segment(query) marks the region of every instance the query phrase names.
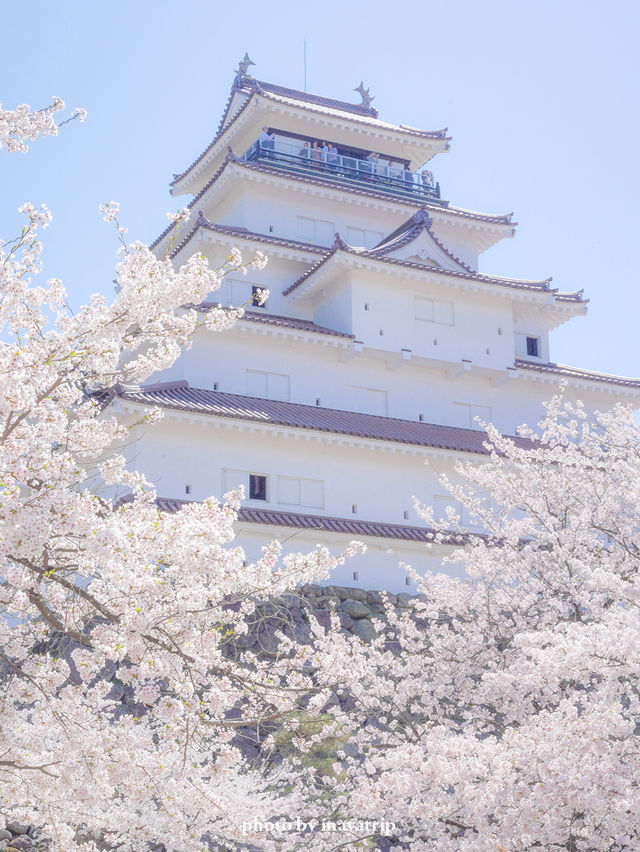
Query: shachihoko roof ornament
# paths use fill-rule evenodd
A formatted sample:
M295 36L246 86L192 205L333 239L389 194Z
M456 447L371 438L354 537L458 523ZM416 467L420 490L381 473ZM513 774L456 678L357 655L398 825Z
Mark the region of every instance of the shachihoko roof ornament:
M365 89L363 85L362 79L358 87L353 90L357 92L361 95L362 101L362 106L369 108L372 102L375 98L369 94L369 89Z
M245 51L244 59L239 62L238 69L234 72L240 77L251 76L247 74L249 66L255 66L256 63L251 60L248 54Z

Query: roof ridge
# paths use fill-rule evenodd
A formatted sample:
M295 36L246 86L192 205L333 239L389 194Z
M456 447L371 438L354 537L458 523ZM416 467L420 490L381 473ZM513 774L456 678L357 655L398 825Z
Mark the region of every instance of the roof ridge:
M367 254L371 256L383 256L407 245L414 241L425 229L436 245L447 257L466 271L473 274L475 270L451 252L440 240L432 230L433 221L427 212L427 208L424 203L419 210L392 232ZM390 244L395 238L396 244L392 246Z
M346 111L369 116L378 118L378 110L373 107L367 107L362 104L356 104L283 86L276 84L258 80L247 75L240 79L240 87L245 85L261 94L271 92L287 97L340 109Z
M560 300L576 302L584 302L589 301L581 299L581 291L563 296L547 286L549 281L531 281L502 278L495 278L472 270L467 272L422 264L412 261L393 258L383 255L374 255L369 252L359 251L341 241L342 245L335 243L332 249L283 291L283 295L288 295L296 289L326 262L339 251L368 260L400 266L438 274L502 286L518 289L551 294Z
M451 138L445 135L448 128L436 131L413 129L406 126L396 125L382 120L375 116L361 113L362 118L354 117L349 117L352 121L370 126L371 122L366 120L367 118L380 123L372 126L377 126L382 130L386 130L410 136L416 138L441 140L445 142L449 142ZM257 93L268 99L286 98L286 95L280 95L267 91L261 91ZM321 113L320 109L314 107L311 102L306 102L303 108L311 112ZM328 104L326 108L332 108Z
M363 439L485 455L490 452L485 445L487 433L469 428L435 424L352 411L322 407L190 387L186 388L170 388L165 391L123 390L118 395L133 402L163 406L170 409L232 419L251 421L269 426L281 426L331 434L340 434ZM520 446L529 446L529 441L515 436L509 436Z
M565 365L553 362L545 362L539 363L518 358L516 358L515 363L516 367L541 372L547 372L559 375L573 376L596 380L606 383L632 387L640 389L640 378L629 377L612 374L593 371L582 368Z
M222 127L222 120L212 141L190 165L179 174L174 174L173 180L169 182L169 186L173 186L177 183L191 171L206 155L246 109L253 97L253 91L244 103L233 117L229 123ZM233 89L228 101L229 106L235 90Z
M324 254L326 249L317 245L297 240L253 232L242 226L226 226L208 220L200 210L197 218L190 230L171 252L170 257L174 258L179 254L200 228L238 238L251 240L269 245L297 248L317 254Z
M502 224L514 227L517 223L510 222L508 216L497 214L484 214L453 207L446 202L439 204L432 202L425 202L421 199L414 199L400 198L389 193L385 193L359 187L347 186L332 182L319 176L312 176L302 175L292 172L284 172L277 167L267 165L258 161L248 162L238 157L230 148L232 155L231 159L237 165L248 170L260 171L294 181L327 187L351 194L377 198L387 202L391 201L407 206L420 208L425 207L436 212L452 213L453 215L498 225ZM229 153L216 173L205 185L188 205L192 206L216 180L228 163Z
M395 523L386 521L363 520L276 510L243 505L239 510L237 520L242 523L258 523L312 530L325 530L329 532L383 538L399 539L408 541L429 542L438 540L439 533L430 527ZM186 506L199 504L199 501L167 497L156 497L156 503L160 511L175 512ZM475 532L460 532L450 531L439 539L443 544L462 545L472 538L487 538L486 534Z
M355 335L317 324L313 320L276 314L245 310L239 320L288 327L309 333L324 334L349 339L353 339ZM205 311L219 307L218 303L205 301L198 304L184 306L200 311ZM223 308L228 311L232 308Z

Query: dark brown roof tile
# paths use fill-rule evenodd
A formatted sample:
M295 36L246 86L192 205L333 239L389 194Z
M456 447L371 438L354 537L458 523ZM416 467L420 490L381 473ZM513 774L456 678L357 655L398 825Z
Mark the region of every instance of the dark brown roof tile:
M327 433L347 435L373 440L468 453L487 455L489 451L486 446L487 437L484 431L421 422L265 399L187 387L181 382L174 387L157 390L142 387L138 389L124 388L119 395L125 399L147 405L156 405L169 409L253 422L265 425L275 425ZM520 446L529 447L530 441L515 437L512 439Z

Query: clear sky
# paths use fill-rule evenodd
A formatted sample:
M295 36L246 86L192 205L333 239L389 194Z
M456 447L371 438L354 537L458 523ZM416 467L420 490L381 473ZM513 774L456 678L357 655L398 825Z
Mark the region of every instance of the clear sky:
M574 320L553 333L551 356L561 363L640 377L637 264L640 182L638 165L639 109L638 38L640 7L637 2L478 0L398 0L390 5L323 0L223 3L212 0L77 2L33 1L1 4L0 101L8 108L24 102L40 108L55 94L89 111L86 123L66 126L56 140L35 142L28 156L0 154L0 235L14 237L20 225L14 209L25 200L48 203L55 221L45 234L45 275L62 277L76 306L95 291L111 292L116 242L96 211L102 201L119 200L130 238L150 242L166 225L165 213L186 201L168 197L168 182L212 140L239 61L247 50L257 66L251 69L255 77L295 88L303 88L303 41L307 41L307 90L357 103L353 89L363 79L383 120L429 129L450 128L452 151L431 161L444 197L456 205L491 213L515 212L517 235L481 255L481 270L516 277L548 278L562 290L584 289L591 302L588 318Z

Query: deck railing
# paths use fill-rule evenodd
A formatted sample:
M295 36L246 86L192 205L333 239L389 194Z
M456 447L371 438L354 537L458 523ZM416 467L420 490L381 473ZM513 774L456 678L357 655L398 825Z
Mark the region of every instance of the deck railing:
M348 185L357 186L413 199L440 200L440 184L434 181L430 172L424 171L412 172L400 165L374 158L360 158L340 154L336 151L310 147L304 142L289 142L277 138L273 141L259 139L246 151L242 158L246 161L259 161L291 171L314 176Z

